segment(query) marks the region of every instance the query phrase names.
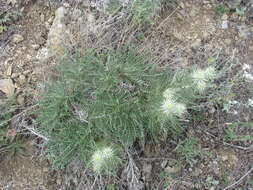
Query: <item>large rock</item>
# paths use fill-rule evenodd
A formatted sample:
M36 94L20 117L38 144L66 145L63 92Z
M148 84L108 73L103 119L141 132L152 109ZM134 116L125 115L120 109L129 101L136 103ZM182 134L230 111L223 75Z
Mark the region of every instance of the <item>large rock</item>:
M66 24L64 20L66 18L65 16L67 15L68 11L65 7L61 7L57 9L55 13L55 17L52 25L48 34L47 45L49 56L62 56L64 55L69 44L68 39L69 32Z

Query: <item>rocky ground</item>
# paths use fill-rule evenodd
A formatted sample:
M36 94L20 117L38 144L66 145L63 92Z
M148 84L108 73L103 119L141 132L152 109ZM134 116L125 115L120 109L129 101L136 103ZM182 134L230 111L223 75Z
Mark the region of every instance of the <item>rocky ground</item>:
M19 19L10 22L5 30L0 33L0 76L1 104L7 99L14 96L19 112L29 109L36 104L42 86L52 71L52 66L67 53L74 53L76 49L83 51L88 47L94 47L93 40L99 38L104 32L107 36L107 40L117 36L117 32L102 29L103 25L111 19L104 20L104 15L95 10L89 3L79 4L71 2L27 1L8 0L0 3L0 10L17 10L23 13ZM227 6L233 8L238 3L242 3L247 9L243 15L235 12L228 12L220 14L217 9L221 2L214 0L188 0L179 2L177 6L162 13L155 27L148 28L149 36L144 42L145 48L149 49L157 57L156 61L160 64L169 64L174 67L183 67L195 64L203 65L210 57L219 55L222 60L236 61L243 67L245 76L249 81L253 82L253 1L229 1ZM201 147L211 155L205 157L196 165L186 168L175 166L173 162L174 158L169 145L147 146L142 158L137 162L141 172L141 180L147 189L169 189L204 189L217 190L234 183L248 171L253 163L253 153L252 140L229 144L220 141L219 135L229 123L241 121L252 122L252 114L249 110L239 107L217 122L217 113L208 113L212 122L208 122L208 127L203 134L206 123L197 121L195 126L190 127L187 135L196 137L201 143ZM34 144L41 140L28 139L26 156L5 158L1 161L0 174L0 189L11 190L29 189L33 190L46 189L70 189L70 185L78 189L86 189L81 184L82 175L79 168L79 174L72 174L77 171L75 164L63 171L56 171L52 170L46 160L39 157L37 148ZM248 176L230 189L253 190L253 179ZM244 90L238 87L237 102L244 102L247 97L243 96ZM24 126L16 125L12 128L19 132ZM252 129L247 131L240 131L245 135L252 135ZM99 44L112 43L105 40Z

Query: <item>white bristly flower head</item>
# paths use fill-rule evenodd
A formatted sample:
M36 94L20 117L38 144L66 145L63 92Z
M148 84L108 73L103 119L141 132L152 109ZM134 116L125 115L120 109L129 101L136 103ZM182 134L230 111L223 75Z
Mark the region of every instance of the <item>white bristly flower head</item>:
M111 163L115 155L113 149L110 147L103 147L103 148L96 150L92 156L91 160L94 172L101 173L106 167L107 169L107 165L110 165L110 161Z
M181 117L185 112L186 114L186 108L185 104L179 103L176 102L170 99L166 99L161 106L161 110L162 110L164 114L171 117L172 116L177 116Z
M177 89L169 88L165 90L163 94L164 98L167 99L174 99L175 98L176 90Z
M215 79L216 75L217 75L216 71L214 67L211 66L205 69L205 75L207 80L211 80Z
M201 93L205 91L207 87L207 82L205 81L196 81L195 83L197 90Z
M216 75L216 72L214 67L209 67L205 69L198 69L192 73L192 77L195 85L196 85L196 87L199 92L203 92L208 86L208 83L214 79L215 79Z

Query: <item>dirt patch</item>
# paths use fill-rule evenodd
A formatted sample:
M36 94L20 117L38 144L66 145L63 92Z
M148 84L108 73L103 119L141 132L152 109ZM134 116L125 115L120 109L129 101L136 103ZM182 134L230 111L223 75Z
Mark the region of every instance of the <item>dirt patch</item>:
M46 160L39 160L38 158L34 157L35 153L34 145L29 142L25 144L26 149L24 157L20 155L16 156L8 156L1 161L0 178L1 183L0 188L4 190L18 190L22 189L41 190L54 189L52 185L48 182L50 181L49 177L50 175L49 166Z

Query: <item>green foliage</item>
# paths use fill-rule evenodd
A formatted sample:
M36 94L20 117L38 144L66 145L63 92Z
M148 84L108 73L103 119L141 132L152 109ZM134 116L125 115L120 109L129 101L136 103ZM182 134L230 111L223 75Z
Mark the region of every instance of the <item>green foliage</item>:
M229 13L230 9L229 11L229 8L226 8L228 7L222 4L221 4L219 5L215 8L215 10L218 15L222 15L228 13Z
M192 138L188 138L181 143L177 145L176 150L178 157L181 162L189 164L191 166L193 166L201 156L202 154L203 156L203 152L199 146L198 141L196 139Z
M109 0L108 4L107 9L106 11L111 14L113 14L118 11L121 7L122 6L120 1L118 0Z
M24 154L25 147L24 146L24 142L22 138L17 132L15 129L11 129L9 126L10 121L16 109L16 104L15 106L14 100L10 99L11 100L6 101L6 103L0 105L0 156L6 156L8 155L15 156L19 154Z
M134 0L131 7L129 12L132 17L133 24L134 23L138 25L146 24L151 24L153 23L153 19L157 13L157 10L159 10L161 5L160 2L160 0Z
M247 128L249 130L253 129L253 123L251 122L237 122L239 123L234 123L230 125L227 126L225 130L225 140L227 141L238 142L251 141L253 140L253 136L252 135L248 135L238 134L239 127L240 128Z
M19 11L8 11L4 12L0 11L0 34L1 34L6 31L7 31L8 27L7 26L14 22L18 20L22 15Z
M7 30L7 27L5 26L0 25L0 34Z
M106 190L116 190L117 189L114 184L109 184L106 186Z
M212 176L208 176L206 179L206 186L210 188L210 187L215 186L217 186L220 182L217 180Z
M240 7L236 8L236 11L235 11L237 15L241 16L245 15L245 13L247 9L247 7Z
M5 12L0 12L0 25L5 25L9 24L18 20L22 15L19 11L9 11Z
M56 167L63 167L67 164L74 158L80 159L87 163L92 158L93 153L97 150L97 144L103 142L108 146L118 144L123 147L130 146L137 140L143 142L148 139L151 140L158 140L162 136L172 135L175 139L184 129L182 119L187 119L190 115L192 109L196 109L198 106L197 100L205 95L199 93L194 84L195 79L192 74L191 70L176 71L172 71L168 68L162 71L158 72L157 66L149 63L149 55L139 55L133 48L124 48L116 51L114 50L103 53L94 51L87 52L85 56L74 61L63 63L59 66L59 79L46 87L44 94L40 102L40 109L38 115L38 121L41 126L39 131L50 139L45 145L48 155Z

